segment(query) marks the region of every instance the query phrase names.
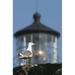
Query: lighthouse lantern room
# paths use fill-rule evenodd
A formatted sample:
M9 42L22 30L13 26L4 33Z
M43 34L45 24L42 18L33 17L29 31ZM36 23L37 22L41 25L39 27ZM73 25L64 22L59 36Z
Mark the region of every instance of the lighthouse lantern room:
M60 33L56 31L51 28L47 27L47 26L42 24L40 20L41 16L40 14L36 12L33 16L34 21L33 22L32 24L15 33L14 36L16 37L16 41L17 49L16 48L17 56L17 63L18 65L33 64L33 65L35 64L39 64L54 63L58 63L58 59L57 52L58 54L57 49L58 39L60 35Z

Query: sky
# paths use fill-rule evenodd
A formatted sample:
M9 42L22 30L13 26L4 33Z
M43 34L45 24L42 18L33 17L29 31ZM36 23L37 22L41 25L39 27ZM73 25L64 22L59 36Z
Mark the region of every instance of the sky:
M38 0L38 11L41 15L41 21L43 24L56 30L59 32L60 32L61 35L59 39L58 40L58 57L59 57L58 61L59 63L62 62L62 0ZM35 13L37 5L36 7L36 0L13 0L13 33L14 33L19 30L31 24L32 24L33 20L33 14ZM16 62L15 58L16 52L15 53L16 49L16 40L13 36L14 40L13 38L13 56L14 60L13 60L15 64L15 60ZM14 67L15 65L14 63Z

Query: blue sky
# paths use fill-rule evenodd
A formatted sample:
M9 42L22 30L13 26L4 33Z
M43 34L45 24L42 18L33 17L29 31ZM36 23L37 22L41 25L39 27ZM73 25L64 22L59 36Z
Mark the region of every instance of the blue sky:
M61 29L62 25L62 6L61 8L62 4L62 1L60 0L38 0L39 1L38 6L38 11L41 15L41 22L47 26L52 28L58 31L62 34L62 27ZM36 1L35 3L36 0L13 0L13 33L14 33L19 30L23 28L24 27L25 27L29 25L33 22L33 14L35 13L36 9ZM59 59L58 62L61 62L63 60L61 59L62 53L62 36L61 36L58 41L58 55ZM15 38L13 39L14 41L13 45L14 53L13 51L14 58L15 58L16 44L15 46L16 41L15 43ZM13 60L15 61L15 59Z

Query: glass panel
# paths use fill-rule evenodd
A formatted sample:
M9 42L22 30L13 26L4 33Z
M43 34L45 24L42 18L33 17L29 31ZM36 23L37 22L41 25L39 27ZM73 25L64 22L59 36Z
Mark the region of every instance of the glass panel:
M33 42L35 45L33 47L33 51L34 55L32 59L33 59L33 64L38 64L39 58L37 55L37 50L39 50L39 33L33 33Z
M17 40L17 44L16 42L17 46L17 50L21 51L23 47L23 43L24 43L23 37L18 37Z
M40 63L49 63L49 58L48 53L50 41L50 35L48 34L40 33L39 36L39 48L41 51L42 49L44 53L43 56L39 57L43 59L40 60Z
M22 53L25 49L26 51L26 40L25 36L19 36L17 39L17 43L16 41L17 47L17 57L16 57L18 65L25 64L25 61L19 58L20 57L20 53Z

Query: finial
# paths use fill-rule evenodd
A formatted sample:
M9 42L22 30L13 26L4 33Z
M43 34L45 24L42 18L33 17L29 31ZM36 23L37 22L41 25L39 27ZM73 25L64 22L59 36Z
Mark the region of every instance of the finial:
M35 24L36 23L40 23L40 17L41 17L39 13L37 11L33 16Z
M35 2L36 12L38 12L38 6L39 0L35 0Z

